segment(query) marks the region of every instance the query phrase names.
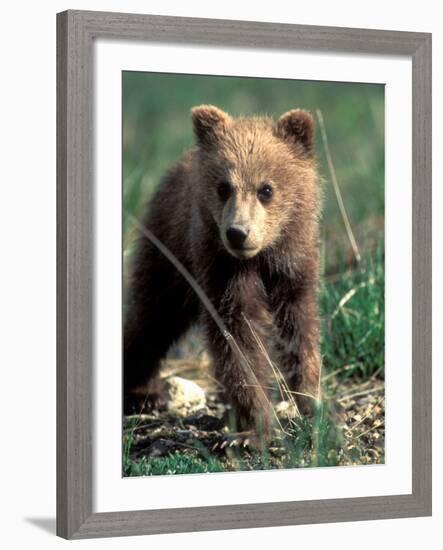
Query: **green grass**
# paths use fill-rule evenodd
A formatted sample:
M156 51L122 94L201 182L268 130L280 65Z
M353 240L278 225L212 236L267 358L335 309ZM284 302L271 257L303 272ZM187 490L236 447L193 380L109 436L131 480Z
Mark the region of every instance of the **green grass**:
M334 281L325 279L321 295L321 308L323 325L322 336L323 361L327 372L339 370L338 375L341 379L356 377L368 378L376 374L382 375L384 371L384 255L381 241L372 254L364 256L360 266L356 268L342 271Z
M367 413L352 399L342 400L362 388L367 393L384 382L384 89L383 85L212 77L125 72L123 76L123 185L124 210L139 218L144 204L152 195L169 165L194 143L189 109L201 103L212 103L234 115L268 114L275 117L292 108L301 107L314 112L320 108L324 119L337 178L349 218L362 258L360 265L355 263L329 176L323 144L317 131L316 151L323 183L324 202L322 228L323 281L320 296L322 328L323 382L324 401L311 419L296 419L286 426L287 435L274 445L255 451L234 448L225 455L216 454L201 446L161 457L131 459L134 430L125 431L123 446L123 475L130 476L217 472L221 471L322 466L383 462L384 454L370 438L376 424L362 423L359 433L349 430ZM124 258L130 257L135 233L124 217ZM346 422L336 414L344 402ZM383 405L378 420L383 422ZM370 405L377 411L375 398Z
M235 448L222 458L213 455L206 449L199 445L185 453L176 452L164 457L143 457L138 460L131 459L128 454L124 454L123 467L123 475L128 477L157 475L201 473L231 471L242 471L297 468L302 467L313 467L336 466L341 446L341 434L331 417L326 405L320 405L312 419L300 418L289 422L286 427L287 435L269 447L265 447L261 449L245 451L241 448ZM125 439L125 445L130 445L131 437L130 432Z
M383 463L384 457L383 450L366 449L367 445L360 437L365 428L355 438L346 433L343 424L336 419L336 400L350 384L358 390L360 382L374 381L374 385L382 385L384 378L384 265L382 247L372 254L364 256L360 266L350 269L343 266L342 272L331 280L326 279L322 287L320 299L322 323L323 385L324 400L317 408L312 418L296 418L285 425L286 435L259 450L246 452L241 448L235 447L228 455L221 458L199 444L184 451L167 456L134 460L130 456L134 423L124 437L123 473L127 476L239 471L334 466L341 464ZM370 457L369 452L376 454Z
M134 461L127 458L124 462L123 475L126 477L143 476L198 473L219 472L224 471L223 467L217 459L207 460L203 460L193 456L180 454L176 453L165 457L151 458L142 457L141 461Z

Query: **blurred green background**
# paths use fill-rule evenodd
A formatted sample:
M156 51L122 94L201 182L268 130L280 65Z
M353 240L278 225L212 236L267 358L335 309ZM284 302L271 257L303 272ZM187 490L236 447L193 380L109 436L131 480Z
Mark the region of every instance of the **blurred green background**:
M160 182L165 171L183 152L194 144L190 113L191 107L204 103L214 104L234 116L265 114L276 118L284 112L293 108L305 108L315 116L316 109L321 109L327 131L330 149L342 195L360 251L372 249L383 240L384 218L384 86L379 84L363 84L248 78L183 75L136 72L123 72L123 152L124 210L140 218L144 204ZM350 261L351 252L330 179L320 132L316 131L316 146L320 171L323 177L324 203L322 224L325 267L326 272L336 271L339 261ZM127 218L124 222L125 249L130 252L132 237Z

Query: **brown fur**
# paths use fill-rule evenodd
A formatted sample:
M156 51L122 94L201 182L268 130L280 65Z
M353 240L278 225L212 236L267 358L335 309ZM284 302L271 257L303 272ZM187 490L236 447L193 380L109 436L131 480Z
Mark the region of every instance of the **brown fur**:
M263 117L234 119L216 107L202 106L194 109L192 114L197 147L186 154L168 173L147 209L143 223L181 262L204 290L252 367L253 373L244 369L229 344L184 278L147 238L141 237L137 247L130 284L130 300L125 324L124 345L124 388L126 409L130 409L137 394L152 393L160 361L173 343L194 323L201 322L215 366L216 375L223 385L241 426L250 426L257 422L266 428L270 422L270 413L266 398L257 386L257 381L266 388L272 385L272 372L244 318L249 320L254 330L286 378L292 391L318 396L320 363L317 300L319 257L318 244L319 186L313 150L313 121L309 114L300 110L288 111L276 122ZM231 224L247 229L244 249L233 249L225 234ZM296 400L303 413L311 413L313 399L299 396ZM265 202L262 196L264 181L272 187L273 197ZM221 197L219 188L228 185L230 195Z

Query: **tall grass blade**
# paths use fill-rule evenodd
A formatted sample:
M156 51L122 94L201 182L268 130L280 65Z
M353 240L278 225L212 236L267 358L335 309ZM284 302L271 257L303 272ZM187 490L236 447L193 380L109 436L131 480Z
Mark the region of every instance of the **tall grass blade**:
M330 152L325 125L322 113L320 109L316 109L316 112L319 124L323 144L327 161L332 183L340 211L351 246L357 263L360 263L361 257L359 250L347 213L342 196L336 175L335 169Z

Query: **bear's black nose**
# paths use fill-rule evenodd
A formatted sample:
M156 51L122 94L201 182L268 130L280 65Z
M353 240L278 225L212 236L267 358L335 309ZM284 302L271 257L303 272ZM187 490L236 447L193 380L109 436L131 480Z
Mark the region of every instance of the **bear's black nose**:
M239 225L233 225L227 229L226 234L229 244L235 249L241 249L250 231L243 226Z

